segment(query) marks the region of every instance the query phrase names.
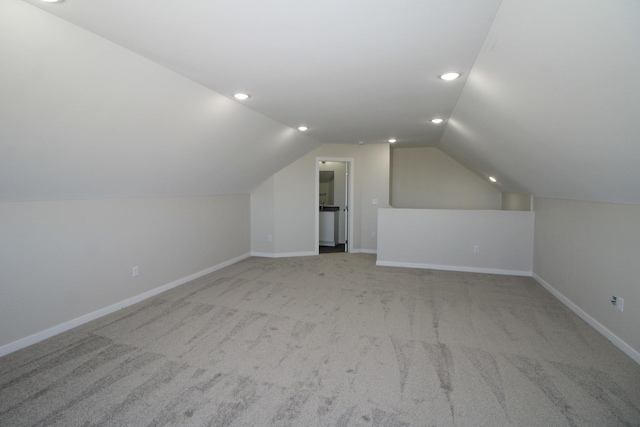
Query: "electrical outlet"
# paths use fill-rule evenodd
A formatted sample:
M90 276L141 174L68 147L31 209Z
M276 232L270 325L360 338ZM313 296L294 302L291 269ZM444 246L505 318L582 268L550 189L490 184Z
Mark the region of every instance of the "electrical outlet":
M267 235L267 240L268 242L272 242L273 240L273 235Z
M138 266L134 266L132 269L132 277L137 277L139 273L139 269Z
M624 299L616 296L612 296L611 301L611 302L619 311L623 312L624 306Z
M473 249L474 251L474 253L479 253L480 251L480 247L479 245L475 245Z
M371 231L371 236L374 240L377 236L377 232L373 231L372 233Z

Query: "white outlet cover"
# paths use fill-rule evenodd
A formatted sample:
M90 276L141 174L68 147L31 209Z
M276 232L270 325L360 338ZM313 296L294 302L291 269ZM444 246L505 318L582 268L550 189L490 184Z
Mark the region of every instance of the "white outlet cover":
M616 309L617 307L619 311L623 312L624 306L624 299L617 297L616 304L615 303Z

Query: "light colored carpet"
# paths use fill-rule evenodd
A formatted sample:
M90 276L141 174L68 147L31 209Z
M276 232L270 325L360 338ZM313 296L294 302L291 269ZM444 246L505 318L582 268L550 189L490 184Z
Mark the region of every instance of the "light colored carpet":
M146 301L0 359L0 426L43 425L113 425L364 426L577 426L640 426L640 367L529 278L382 267L375 267L375 255L332 254L313 257L280 259L251 258Z

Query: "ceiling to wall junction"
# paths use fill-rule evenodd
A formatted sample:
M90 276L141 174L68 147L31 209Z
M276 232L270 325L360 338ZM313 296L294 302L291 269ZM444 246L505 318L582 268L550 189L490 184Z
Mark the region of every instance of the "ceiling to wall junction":
M241 104L292 129L304 124L310 128L305 135L319 142L380 144L394 136L397 147L437 146L480 176L496 175L501 191L528 192L541 196L640 204L640 169L636 165L640 159L640 96L640 3L633 0L458 0L439 2L430 0L342 1L307 2L295 0L214 2L201 0L174 2L111 0L69 0L56 4L26 1L117 44L229 98L239 90L252 96ZM448 83L438 78L440 73L451 70L462 72L461 78ZM434 116L446 119L440 126L429 122Z

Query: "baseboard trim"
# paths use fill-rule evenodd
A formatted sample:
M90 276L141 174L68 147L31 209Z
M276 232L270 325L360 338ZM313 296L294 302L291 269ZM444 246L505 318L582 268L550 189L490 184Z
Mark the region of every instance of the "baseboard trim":
M634 349L616 335L579 307L538 275L534 273L532 277L542 286L572 311L596 330L637 363L640 364L640 352Z
M0 347L0 357L4 356L79 326L152 297L166 291L179 286L250 257L251 255L248 253L190 275L167 284L135 296L63 323L15 341Z
M355 248L355 249L350 250L350 253L358 253L373 254L377 254L377 250L373 249L359 249Z
M307 252L299 252L281 253L259 252L251 252L251 256L267 258L276 258L295 257L314 256L319 255L319 251L311 251ZM377 254L377 250L363 249L351 249L348 253L358 253Z
M450 265L416 263L400 262L379 260L375 262L377 266L384 266L408 268L429 269L449 271L467 272L476 273L506 275L530 277L532 276L532 271L509 270L490 268L470 267Z
M312 251L310 252L301 252L279 253L275 253L255 252L251 252L251 256L267 258L277 258L296 257L313 256L318 255L318 251Z

